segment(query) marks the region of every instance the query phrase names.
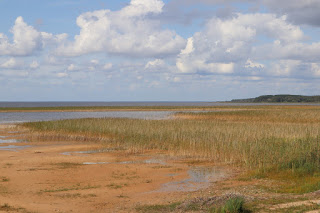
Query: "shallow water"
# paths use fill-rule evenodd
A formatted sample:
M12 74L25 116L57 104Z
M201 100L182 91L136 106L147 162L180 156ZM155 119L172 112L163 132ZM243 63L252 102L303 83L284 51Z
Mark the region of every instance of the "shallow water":
M69 155L67 156L76 155L91 154L100 153L111 152L117 150L112 148L111 148L108 148L104 149L92 150L84 151L80 151L64 152L60 154L65 155Z
M0 146L0 152L1 150L8 151L16 151L21 150L32 146L27 145L25 146L20 146L10 145L8 146Z
M259 105L265 105L267 104L255 103L238 103L216 102L167 102L163 101L165 102L0 102L0 107L56 107L80 107L103 106L150 106L148 107L157 106L236 106ZM272 103L267 105L280 105L276 103L275 104ZM290 103L286 104L290 106Z
M198 167L191 167L188 171L189 178L180 181L176 181L163 184L157 192L165 192L184 191L186 192L191 191L195 191L209 187L210 183L218 181L226 177L226 173L224 170L213 167L206 167L200 166ZM160 159L153 158L147 160L137 161L133 161L111 162L84 162L83 165L92 165L115 164L152 164L169 165L165 161ZM179 175L175 173L170 173L166 175L172 177Z
M105 118L103 117L112 118L125 118L148 119L153 119L155 120L166 119L174 112L164 111L107 111L101 112L103 111L97 112L0 112L0 123L15 123L19 122L40 121L46 121L55 120L68 119L91 118Z
M189 178L180 181L176 181L163 184L159 190L156 191L160 192L164 192L183 191L195 191L209 187L210 183L213 182L220 180L226 177L226 173L222 170L214 167L194 167L188 170L188 172ZM174 174L169 174L172 175L176 175Z
M166 162L162 161L164 160L156 159L148 159L150 160L134 161L130 161L114 162L85 162L82 164L87 165L91 165L108 164L157 164L166 165Z
M23 142L21 140L13 139L1 139L0 137L0 144L9 143L14 143Z
M160 101L156 102L0 102L0 107L38 107L79 107L102 106L244 106L267 105L297 105L297 103L292 104L290 103L267 103L269 104L261 103L238 103L216 102L212 102L190 101L182 101L178 102L166 101ZM303 103L299 105L320 105L320 104L316 103Z

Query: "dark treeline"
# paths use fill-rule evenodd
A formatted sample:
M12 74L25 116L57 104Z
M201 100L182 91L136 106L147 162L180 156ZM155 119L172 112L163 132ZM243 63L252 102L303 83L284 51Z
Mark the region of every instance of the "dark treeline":
M265 95L254 98L244 99L234 99L230 101L233 102L237 102L252 103L250 102L257 103L282 103L280 102L289 103L298 103L309 102L307 103L316 102L320 102L320 96L311 96L293 95Z

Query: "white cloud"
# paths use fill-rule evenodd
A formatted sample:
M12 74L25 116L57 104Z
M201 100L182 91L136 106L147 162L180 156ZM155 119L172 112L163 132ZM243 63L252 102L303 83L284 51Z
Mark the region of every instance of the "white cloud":
M272 63L271 68L269 71L271 74L278 76L289 76L295 72L297 71L298 67L301 63L301 61L297 60L281 60Z
M14 58L10 58L10 59L6 61L1 64L0 63L0 68L9 69L20 69L24 67L24 63L23 62L18 60Z
M181 54L188 54L193 52L194 51L193 42L193 38L191 37L192 38L188 38L186 47L184 48L186 49L181 50Z
M320 26L320 21L319 23L320 15L320 1L318 0L280 0L282 1L276 0L262 0L262 3L268 7L273 11L277 12L279 14L286 14L288 15L288 19L298 24L306 24L311 25Z
M320 42L312 43L311 44L299 42L285 43L283 43L278 40L276 40L276 41L270 44L270 43L256 47L253 48L253 54L256 58L263 59L275 60L279 59L286 60L304 60L307 62L316 62L320 61Z
M164 3L160 0L131 0L130 5L129 5L121 10L120 12L121 16L128 17L132 17L144 15L151 13L157 14L162 12L162 7L163 9Z
M252 9L257 9L260 5L264 8L268 8L272 13L276 13L281 16L283 15L287 15L289 20L296 24L304 24L316 26L320 26L320 21L319 23L320 15L320 0L280 0L282 1L276 0L173 0L167 5L173 11L178 9L176 8L181 8L189 5L193 5L203 3L201 4L216 5L222 5L224 6L229 5L232 3L239 3L244 2L251 3Z
M99 64L99 60L94 59L90 61L91 64L98 65Z
M265 66L262 64L251 61L253 60L248 59L245 65L246 68L256 68L263 69Z
M258 81L262 80L262 78L257 76L252 76L248 77L248 80L254 81Z
M37 61L33 61L30 65L31 70L32 69L36 69L39 68L39 63Z
M73 71L77 70L77 68L74 64L70 64L67 68L68 71Z
M154 61L150 61L145 65L145 69L152 69L161 67L165 66L165 62L161 59L155 59Z
M279 17L273 14L264 14L256 13L254 14L237 14L237 16L229 19L221 19L214 17L208 21L203 31L195 33L192 38L189 38L186 47L177 58L176 65L179 71L183 73L201 73L205 74L210 73L228 74L236 72L236 68L262 69L266 66L253 61L257 57L251 53L256 49L257 42L261 36L267 37L278 41L284 45L288 45L299 42L305 38L304 34L300 28L287 22L285 16ZM262 47L260 60L263 60L263 48ZM265 50L264 54L267 54Z
M56 76L59 78L64 78L68 76L68 74L63 72L59 72L61 73L57 73Z
M112 63L107 63L103 66L103 70L108 70L112 69L113 66Z
M54 35L44 32L39 32L31 26L25 23L22 17L18 17L16 20L11 32L13 35L13 41L11 44L8 37L2 33L0 33L0 55L24 56L30 55L34 53L35 51L40 50L45 46L49 44L56 43L60 43L67 38L66 34L62 34L54 36Z
M102 10L84 13L77 18L77 24L81 29L80 34L75 36L74 42L60 46L56 52L61 55L74 56L96 52L103 52L107 53L128 55L137 57L142 56L146 56L150 57L159 55L164 56L179 53L185 44L185 40L173 31L167 29L163 29L159 22L153 19L149 18L148 14L156 15L162 12L162 8L164 4L161 0L131 0L130 4L118 11Z
M316 77L320 77L320 64L316 63L312 63L311 65L311 69L313 73Z

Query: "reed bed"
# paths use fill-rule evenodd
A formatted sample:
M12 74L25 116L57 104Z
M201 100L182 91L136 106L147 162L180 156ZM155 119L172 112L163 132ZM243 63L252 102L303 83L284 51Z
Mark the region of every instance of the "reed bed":
M164 150L172 154L207 159L219 163L230 164L263 171L277 170L288 170L298 173L311 175L320 172L320 107L310 106L257 106L253 107L227 107L222 110L229 110L224 111L193 113L176 113L175 119L161 120L149 120L108 118L67 120L26 123L22 125L31 129L37 134L44 134L68 137L79 136L80 140L96 138L112 145L138 152L151 149L158 150Z

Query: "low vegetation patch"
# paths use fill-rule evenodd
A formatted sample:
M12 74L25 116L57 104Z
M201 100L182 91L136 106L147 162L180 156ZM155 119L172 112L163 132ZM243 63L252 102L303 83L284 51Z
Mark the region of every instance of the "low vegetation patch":
M204 198L200 197L201 198L196 198L182 202L177 202L169 204L163 205L145 205L137 207L136 210L139 212L146 212L144 213L153 212L198 212L221 213L243 213L247 212L248 213L252 211L246 209L245 204L245 199L240 196L232 194L227 194L227 195L215 197Z
M80 186L80 184L77 184L77 185L69 187L61 188L53 189L49 189L41 190L40 193L47 192L62 192L69 191L82 190L93 189L102 187L98 185L99 186L93 186L89 185L85 186Z
M74 168L80 166L84 165L83 164L70 162L62 162L58 163L52 164L58 166L58 168L63 169L67 169Z
M243 198L241 197L235 197L227 200L224 205L218 207L214 207L209 210L210 213L239 213L250 212L250 211L245 209L244 206L244 202L245 202Z
M175 202L177 203L174 203L166 205L148 205L140 206L136 208L137 211L143 213L150 213L152 212L157 213L172 212L176 211L177 207L182 203L179 202Z
M0 206L0 211L11 212L23 212L27 213L27 211L23 208L16 208L6 203L1 205Z
M0 182L9 182L10 179L7 177L2 176L1 178L0 176Z

